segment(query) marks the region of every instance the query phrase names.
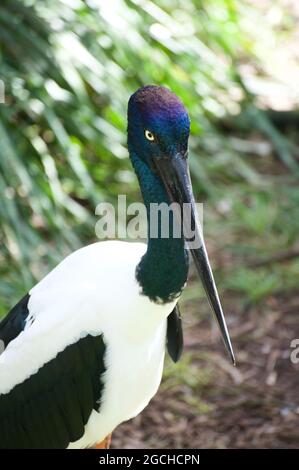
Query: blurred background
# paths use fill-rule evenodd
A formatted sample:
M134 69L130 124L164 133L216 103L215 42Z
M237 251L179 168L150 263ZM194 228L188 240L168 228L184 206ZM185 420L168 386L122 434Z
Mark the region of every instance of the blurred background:
M204 202L204 229L207 244L237 356L238 368L230 367L215 326L210 322L210 311L200 286L191 279L180 304L184 316L185 350L182 360L175 366L167 359L163 383L156 397L139 417L119 427L114 435L113 447L152 448L299 447L299 367L290 361L291 341L299 336L298 312L299 308L299 140L298 136L299 116L299 3L295 0L87 0L2 0L0 7L0 77L5 87L5 103L0 106L0 316L4 315L31 286L72 250L95 240L95 206L102 201L115 202L118 194L127 194L129 202L140 200L139 189L129 161L126 146L126 108L128 97L141 85L152 83L168 86L181 97L189 111L192 121L190 163L196 199Z

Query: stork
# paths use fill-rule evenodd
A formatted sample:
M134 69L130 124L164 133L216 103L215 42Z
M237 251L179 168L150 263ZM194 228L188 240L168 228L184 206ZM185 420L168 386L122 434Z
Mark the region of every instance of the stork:
M0 357L0 448L85 448L102 447L107 438L119 424L139 414L147 405L158 389L161 380L166 345L173 360L178 361L183 347L182 330L178 301L187 281L190 251L221 332L227 350L233 363L235 358L202 235L195 213L195 206L188 167L188 145L190 122L187 111L179 98L167 88L151 85L138 89L130 98L128 106L128 146L130 158L139 182L148 217L148 242L101 241L77 250L66 258L23 297L0 323L0 337L5 347ZM171 229L168 237L150 237L150 203L165 203L169 205L174 202L182 208L185 203L190 203L192 223L200 244L195 248L183 232L176 237Z

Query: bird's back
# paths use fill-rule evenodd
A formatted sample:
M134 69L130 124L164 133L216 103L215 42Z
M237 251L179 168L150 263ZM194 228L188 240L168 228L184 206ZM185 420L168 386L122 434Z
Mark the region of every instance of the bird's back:
M76 446L92 445L94 440L111 431L116 425L141 411L156 391L161 379L166 331L166 319L173 306L156 305L141 293L135 275L136 266L145 252L146 244L109 241L90 245L71 254L31 290L28 295L10 312L11 321L17 325L13 333L7 326L10 321L4 320L0 325L0 334L11 338L0 358L0 428L4 432L15 432L14 440L3 438L1 446L5 447L9 442L16 447L44 447L65 447L68 439ZM51 435L61 428L66 432L52 441L38 436L39 423ZM36 421L33 436L30 430L30 417ZM72 409L79 420L70 419ZM67 423L65 430L61 422Z
M145 250L146 245L139 243L130 243L113 241L92 244L78 250L67 257L54 269L30 290L29 294L20 301L0 324L0 338L5 336L6 350L1 354L0 369L0 393L6 393L15 385L29 376L32 370L36 370L42 365L54 357L68 345L72 343L89 332L101 334L104 326L125 311L126 307L138 294L138 288L134 275L137 264ZM127 302L122 298L126 292Z

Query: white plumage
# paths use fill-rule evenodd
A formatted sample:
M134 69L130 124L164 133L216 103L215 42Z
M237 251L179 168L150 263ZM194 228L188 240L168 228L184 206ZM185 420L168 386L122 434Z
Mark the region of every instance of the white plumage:
M84 436L78 441L70 444L70 448L89 447L105 438L121 422L135 416L145 407L156 392L161 380L164 357L167 315L173 310L175 302L160 305L153 302L140 293L140 286L136 283L135 270L146 249L146 244L115 241L108 241L93 244L74 252L65 259L30 291L29 312L30 321L23 332L9 344L1 357L0 368L0 393L7 393L17 384L22 382L69 345L88 334L97 335L103 334L107 345L105 361L106 368L100 412L93 411L86 426Z

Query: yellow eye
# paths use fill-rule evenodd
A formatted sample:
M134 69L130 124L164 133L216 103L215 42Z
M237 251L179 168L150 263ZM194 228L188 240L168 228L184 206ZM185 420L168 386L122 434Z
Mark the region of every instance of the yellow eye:
M154 141L155 138L153 133L148 130L145 130L145 137L150 141Z

